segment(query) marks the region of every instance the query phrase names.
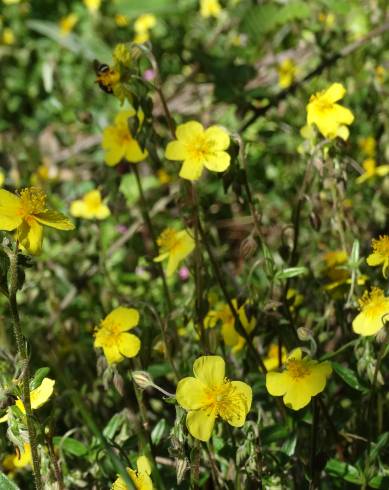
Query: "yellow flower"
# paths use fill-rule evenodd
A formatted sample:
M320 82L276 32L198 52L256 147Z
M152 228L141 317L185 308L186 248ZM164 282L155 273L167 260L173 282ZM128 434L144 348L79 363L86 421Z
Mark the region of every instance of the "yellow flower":
M274 396L283 396L283 400L286 406L295 410L299 410L304 407L310 402L311 398L324 390L327 379L332 372L331 364L327 361L319 363L311 359L307 356L303 358L301 349L297 347L289 356L286 363L286 369L281 372L269 372L266 376L266 387L269 393Z
M49 378L44 378L40 386L30 392L31 405L32 411L39 408L46 403L51 396L53 392L55 381ZM21 399L17 397L15 404L24 415L25 413L25 408L23 403ZM0 423L4 422L8 420L9 414L7 410L7 413L0 419Z
M156 262L160 262L168 258L168 263L166 273L168 277L172 276L176 270L180 262L186 258L195 248L195 242L190 233L186 230L177 231L171 228L166 228L161 234L157 240L157 243L159 247L159 255L153 260Z
M212 16L217 17L220 15L222 9L219 3L219 0L200 0L200 13L203 17L207 18Z
M212 126L205 130L201 124L195 121L190 121L177 127L176 134L177 140L169 143L164 154L168 160L182 160L183 162L179 175L183 178L190 180L196 180L200 178L204 166L209 170L217 172L223 172L230 166L230 156L225 150L230 146L230 138L227 132L222 128L218 126Z
M302 303L304 299L304 296L297 290L293 288L289 288L287 291L286 299L288 300L289 308L292 312L296 310Z
M13 30L10 28L4 28L2 34L2 40L3 44L7 45L11 45L15 44L15 36Z
M5 180L5 176L3 172L1 170L0 173L0 187L4 184Z
M205 442L209 440L217 417L221 418L234 427L240 427L244 425L246 417L251 408L252 392L251 387L242 381L230 381L225 376L225 361L219 356L202 356L195 361L193 367L194 377L187 377L179 381L176 392L177 402L187 411L186 424L190 434L195 438Z
M267 357L264 360L264 364L267 370L268 371L272 371L276 369L280 366L279 359L279 351L278 344L274 343L269 346ZM282 365L286 362L287 358L287 351L285 347L282 347L281 352L281 365Z
M24 449L21 453L18 449L16 454L10 454L6 456L2 462L3 468L9 472L12 472L18 469L23 467L32 465L32 460L31 447L29 443L24 443Z
M42 247L43 233L43 225L62 230L73 230L74 226L63 214L56 211L47 209L46 204L46 195L43 190L36 187L24 188L18 196L0 188L0 230L11 231L16 230L16 238L22 248L31 254L36 254L40 253Z
M151 14L143 14L136 19L134 24L134 28L135 34L134 42L140 44L147 42L150 38L149 31L155 26L157 21L155 16Z
M221 332L225 343L232 348L232 352L238 352L244 347L246 340L240 335L238 333L235 328L235 318L228 304L221 303L213 310L209 311L204 321L205 326L208 327L213 328L219 320L221 323ZM247 333L251 333L255 326L255 318L253 317L249 318L245 309L251 304L246 301L239 309L237 299L232 299L232 303L239 316L240 322Z
M105 162L110 166L116 166L122 159L126 159L128 162L135 163L140 162L146 158L148 154L147 150L142 151L138 143L132 136L128 126L128 119L136 115L136 111L132 108L129 110L120 112L115 119L114 125L104 129L102 146L106 152L105 157ZM142 121L143 117L141 113L138 118Z
M95 218L101 220L106 219L110 215L110 211L108 207L103 203L101 198L101 194L99 190L92 190L84 195L81 200L76 200L71 203L70 212L73 216L77 217L81 217L87 219L93 219Z
M137 471L127 467L127 471L131 479L135 486L136 490L153 490L153 484L151 479L149 475L151 474L151 467L149 462L146 456L140 456L137 460ZM119 476L112 486L110 490L127 490L128 487L121 477Z
M375 335L384 325L385 321L389 321L389 298L385 296L383 291L379 288L373 287L370 293L366 290L363 295L359 300L359 303L361 311L354 319L352 325L354 332L363 336Z
M292 59L285 59L278 65L277 70L279 78L279 86L284 89L288 88L294 81L297 73L297 67L295 63Z
M374 137L370 136L366 137L363 137L358 140L358 144L363 154L367 156L372 158L375 156L376 152L376 141Z
M387 278L388 277L387 270L389 266L389 235L384 235L379 237L379 239L373 239L372 241L373 253L368 256L366 260L368 265L374 267L382 264L383 267L382 270L384 277Z
M5 5L12 5L20 3L20 0L2 0Z
M63 36L66 36L71 32L78 21L78 17L76 14L72 13L60 19L59 23L59 27L60 31Z
M336 103L339 100L345 95L346 89L339 83L334 83L326 90L317 93L311 96L310 100L307 106L307 123L310 125L315 124L322 135L327 138L332 139L338 136L345 140L348 138L348 129L345 125L351 124L354 119L352 112L348 109Z
M378 83L384 83L386 74L386 70L387 71L384 66L380 65L378 65L375 69L375 77Z
M113 53L113 58L119 63L127 67L131 66L132 60L132 55L130 50L127 44L123 43L120 43L115 46Z
M326 28L330 29L334 26L335 22L336 19L334 14L330 13L321 12L318 17L320 22L322 22L325 26Z
M127 16L120 14L116 14L115 17L115 22L118 27L127 27L129 24L129 20Z
M381 177L386 176L389 172L389 165L383 165L377 166L374 158L368 158L363 161L362 165L365 171L365 172L356 179L356 183L360 184L376 176L380 176Z
M101 0L83 0L85 4L89 11L93 13L99 10L101 4Z
M127 332L135 327L139 321L139 314L137 310L130 308L122 307L118 307L108 314L97 329L95 333L95 337L94 346L103 348L104 354L109 364L117 363L123 361L125 357L130 358L135 357L139 352L141 344L140 339L136 336Z

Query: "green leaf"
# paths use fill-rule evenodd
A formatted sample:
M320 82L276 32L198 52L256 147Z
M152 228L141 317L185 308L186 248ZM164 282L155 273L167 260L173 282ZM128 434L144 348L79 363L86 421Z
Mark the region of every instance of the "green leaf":
M374 444L373 447L370 452L369 456L369 460L372 461L376 459L378 457L381 450L388 445L389 439L389 432L384 433L379 436L377 443Z
M30 383L30 390L33 390L39 387L44 379L50 371L50 367L44 367L42 368L41 368L36 371L34 376Z
M328 474L332 476L339 477L351 483L358 484L363 484L363 477L358 469L351 465L343 462L341 462L335 459L330 459L326 465L325 470Z
M155 426L152 431L151 434L151 440L153 444L158 445L162 439L166 432L167 426L166 420L165 419L161 419Z
M336 362L331 362L332 365L335 371L348 385L354 389L362 392L366 392L367 388L362 385L359 380L355 372L348 368L347 368Z
M281 280L290 278L306 274L309 270L305 267L290 267L277 272L275 275L275 279L277 280Z
M377 475L368 481L368 485L370 489L371 488L386 490L389 488L389 477L387 476L381 476Z
M0 489L3 490L20 490L20 488L14 483L10 480L9 480L5 474L0 471Z
M53 444L62 448L66 452L73 455L78 457L86 455L88 453L88 449L86 445L79 441L71 437L65 437L57 436L53 438Z
M121 13L130 17L135 17L145 13L144 12L162 15L173 15L194 7L197 3L192 0L180 0L178 3L177 0L131 0L130 2L127 0L117 0L116 3L117 8Z
M115 435L124 423L125 419L123 413L116 413L110 420L106 426L103 431L103 435L109 440L112 440Z
M360 249L360 245L358 240L354 240L351 254L350 259L350 266L353 268L357 268L359 264Z
M171 368L168 363L162 363L160 364L155 364L148 367L147 370L153 378L156 378L164 376L169 373L171 372Z
M266 445L281 439L286 439L290 434L290 430L285 426L277 425L273 425L275 426L271 426L263 428L261 432L261 439L263 444Z

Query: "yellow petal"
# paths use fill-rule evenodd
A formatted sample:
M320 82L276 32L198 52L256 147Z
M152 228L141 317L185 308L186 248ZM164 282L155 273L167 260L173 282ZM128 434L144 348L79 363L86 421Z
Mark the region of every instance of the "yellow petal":
M310 390L306 386L304 383L304 377L302 380L300 379L294 381L288 386L288 390L283 399L285 405L294 410L299 410L304 407L310 402L311 398Z
M226 322L222 324L221 332L223 337L224 342L229 346L234 346L239 343L240 336L236 330L234 326L234 321L233 319L230 321Z
M151 466L149 461L147 457L143 455L144 456L140 456L137 460L137 469L139 473L144 473L148 475L152 474L151 473Z
M182 178L189 180L198 180L201 176L203 169L203 164L198 161L199 160L190 159L186 159L183 163L179 175Z
M22 222L22 218L17 214L21 207L21 202L19 197L3 189L0 189L0 230L11 231L17 228Z
M186 424L189 432L193 437L197 439L205 442L209 440L211 436L213 429L215 421L215 413L210 410L198 410L196 411L190 411L187 415L186 420Z
M195 360L193 367L194 376L201 381L207 386L212 386L222 384L224 380L225 374L225 362L222 357L218 356L203 356Z
M75 217L84 217L84 216L86 212L86 205L84 201L82 200L76 200L71 203L70 208L70 214Z
M135 116L136 112L134 108L132 107L125 111L120 111L116 116L114 122L115 120L115 125L120 125L124 124L128 127L128 119Z
M59 212L52 210L48 210L44 212L34 215L37 221L45 225L56 229L63 230L72 230L75 228L74 225L66 216Z
M204 159L204 166L209 170L217 172L224 172L230 165L230 159L231 159L229 154L223 151L219 151L215 153L215 154Z
M301 348L297 348L290 352L290 353L288 357L288 360L293 359L297 360L301 360L302 358L302 352Z
M33 255L38 255L41 251L42 247L43 235L43 227L33 218L31 216L28 223L24 221L21 226L17 230L17 238L21 246L29 253Z
M334 104L333 109L331 112L333 112L333 117L337 122L339 125L342 124L351 124L354 120L354 116L352 112L349 109L338 104Z
M48 378L43 378L41 385L37 388L31 391L30 395L31 401L31 408L36 409L44 405L51 396L52 395L55 383L55 380Z
M286 371L281 373L275 372L268 372L266 375L266 387L268 392L273 396L280 396L284 395L287 391L290 383L290 376Z
M137 163L143 161L148 155L148 154L147 150L142 151L137 141L131 138L131 142L126 143L124 151L124 156L128 162L135 163Z
M103 204L101 204L95 212L95 215L97 219L101 220L105 219L110 216L111 213L109 207Z
M354 332L363 336L367 336L376 334L383 326L383 322L382 320L385 315L389 314L389 306L384 307L377 309L374 314L370 314L364 311L360 312L353 321L352 326Z
M186 377L179 381L176 392L176 398L181 407L187 410L197 410L205 406L207 401L206 394L206 387L204 383L197 379L193 377Z
M232 410L228 410L223 418L231 425L235 427L240 427L244 425L247 415L250 410L252 401L252 391L251 387L247 384L243 382L239 381L232 381L231 384L234 388L232 404Z
M341 83L334 83L325 91L324 96L327 99L331 102L335 102L343 98L346 92L346 90Z
M381 254L376 253L372 253L367 257L366 261L369 266L375 266L379 265L384 262L385 259L384 258Z
M8 410L4 416L0 418L0 423L4 423L4 422L8 421Z
M103 327L105 322L111 322L115 324L119 327L119 331L125 331L129 330L133 328L138 324L139 320L139 313L136 309L124 307L118 307L108 314L104 320L103 319L102 325Z
M170 253L169 255L168 266L167 264L166 275L167 277L171 277L175 272L177 269L180 262L180 259L178 255Z
M205 135L207 140L212 140L213 144L212 148L217 151L225 150L229 147L230 143L230 137L227 131L223 128L215 125L210 127L205 131Z
M176 130L176 135L177 139L184 143L189 140L190 142L195 137L204 133L204 128L199 122L195 121L189 121L189 122L179 125Z
M165 157L169 160L185 160L187 157L187 153L185 145L180 141L171 141L173 142L169 142L166 148L165 153Z
M102 346L103 348L104 354L107 360L108 364L112 364L121 362L124 358L120 353L118 346L116 345L108 346L104 345ZM96 347L96 342L95 345Z
M118 342L117 344L120 354L125 357L130 358L135 357L138 353L141 347L141 343L140 339L136 336L132 334L126 333L121 333L118 338Z
M387 176L385 175L389 174L389 165L378 165L380 166L376 167L376 173L377 175L382 177L383 176Z

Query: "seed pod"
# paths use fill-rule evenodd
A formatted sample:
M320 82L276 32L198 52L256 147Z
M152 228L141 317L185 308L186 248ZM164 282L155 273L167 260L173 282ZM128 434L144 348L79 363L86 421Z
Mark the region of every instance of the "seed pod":
M252 257L255 253L257 249L257 244L254 238L250 235L244 239L241 243L240 248L240 254L244 259L248 259Z
M132 374L132 378L135 383L140 389L144 389L148 387L150 387L154 385L153 380L149 373L145 371L133 371Z

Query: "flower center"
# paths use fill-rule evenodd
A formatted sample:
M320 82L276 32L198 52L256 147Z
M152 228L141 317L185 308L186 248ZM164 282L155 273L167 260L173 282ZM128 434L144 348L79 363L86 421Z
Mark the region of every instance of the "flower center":
M387 300L384 295L383 291L379 288L373 287L370 293L366 290L363 295L359 300L360 307L363 311L367 311L372 314L382 308L385 304Z
M242 408L242 394L237 391L230 381L226 378L223 383L208 389L206 395L208 408L214 412L216 416L219 416L223 419L229 420L239 418Z
M323 95L325 91L323 91L318 94L312 96L311 101L315 103L317 110L321 112L325 112L329 111L333 109L333 103L330 101Z
M310 374L311 370L309 365L306 361L302 360L301 360L292 359L287 362L287 369L288 373L291 377L296 379L305 377L306 376Z
M166 251L170 251L171 250L177 245L178 241L177 234L176 230L175 230L171 228L166 228L161 234L157 240L157 243L160 248Z
M117 343L118 336L121 334L121 330L119 325L113 322L109 321L103 321L100 328L99 334L104 337L104 343L107 347L111 347Z
M372 241L373 251L378 254L382 256L389 257L389 236L385 235L384 236L380 236L378 240L374 239Z
M88 209L92 211L94 211L98 209L100 207L101 203L101 199L99 195L94 193L93 194L87 195L85 198L85 203Z
M127 122L122 122L116 125L116 131L117 137L120 143L120 144L124 145L130 143L133 139L131 134L128 128Z
M215 153L213 149L215 145L215 141L207 138L203 135L199 135L191 142L187 146L187 150L189 154L191 159L196 160L202 160L206 159Z
M42 189L35 187L24 188L20 193L21 207L17 214L26 218L32 215L38 214L46 211L46 194Z

